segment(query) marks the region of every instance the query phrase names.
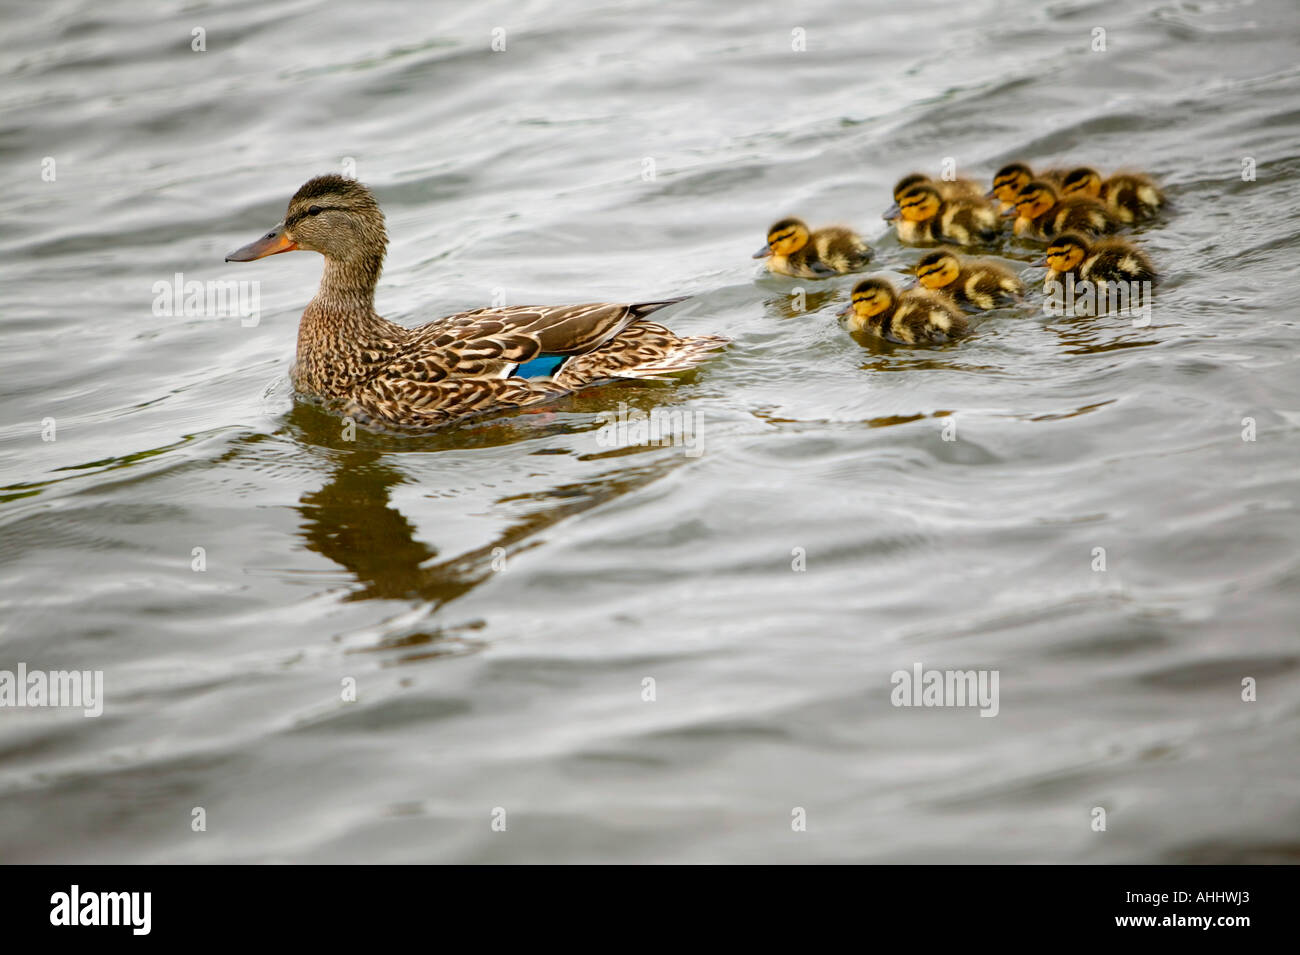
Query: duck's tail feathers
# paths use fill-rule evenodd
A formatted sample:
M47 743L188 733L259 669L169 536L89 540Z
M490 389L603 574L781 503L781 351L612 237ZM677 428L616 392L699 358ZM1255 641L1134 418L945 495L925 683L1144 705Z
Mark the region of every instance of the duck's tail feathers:
M629 310L635 321L643 318L661 309L686 300L692 296L682 296L669 299L650 302L637 303L629 306Z
M679 337L663 326L653 322L639 321L629 326L617 336L593 351L573 357L561 367L554 380L558 387L576 389L601 381L621 379L657 379L693 368L712 357L729 343L727 339L712 335Z
M641 363L620 372L619 377L646 380L664 380L667 376L694 368L712 358L729 343L729 339L711 334L677 339L666 351L646 357Z

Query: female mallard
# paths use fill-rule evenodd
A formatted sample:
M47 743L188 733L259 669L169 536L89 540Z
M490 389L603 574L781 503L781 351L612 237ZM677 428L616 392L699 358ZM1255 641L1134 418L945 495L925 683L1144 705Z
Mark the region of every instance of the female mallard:
M1097 283L1155 283L1156 274L1151 262L1143 252L1123 239L1110 239L1094 242L1079 234L1067 233L1054 238L1049 245L1044 263L1048 268L1045 286L1058 282L1067 275L1072 275L1076 280Z
M1061 182L1061 195L1066 196L1083 196L1101 200L1112 214L1122 222L1129 225L1152 218L1159 212L1165 201L1164 195L1151 178L1139 173L1119 172L1104 180L1096 170L1088 167L1080 167L1070 172Z
M1018 300L1023 290L1023 284L1010 270L996 263L978 259L962 258L947 248L929 252L916 263L915 273L921 286L949 297L961 307L982 310L988 310Z
M1115 231L1119 223L1099 200L1080 196L1060 198L1052 185L1044 180L1033 180L1018 193L1014 205L1003 214L1016 216L1013 231L1019 237L1045 241L1065 232L1080 232L1094 237Z
M1000 222L995 210L982 200L960 199L944 199L938 189L930 183L921 182L905 187L893 206L882 215L886 221L895 221L899 239L904 243L945 242L961 246L981 245L993 242L998 237Z
M318 292L301 316L293 381L298 393L327 402L363 423L400 428L434 428L474 414L543 402L593 383L617 379L652 379L696 366L726 344L726 339L711 335L683 338L645 317L681 298L644 303L484 308L445 317L412 329L384 320L374 310L374 293L388 242L384 218L372 193L363 184L334 174L309 179L290 200L284 220L264 236L230 254L225 261L247 261L298 249L322 253L325 264Z
M925 289L912 289L899 293L886 278L871 278L858 283L852 291L850 304L840 313L850 331L865 333L903 344L943 343L966 334L968 328L966 318L947 298Z
M828 227L813 231L799 218L787 218L775 223L768 231L766 244L752 256L756 259L765 258L767 268L774 273L803 278L822 278L860 270L871 260L872 252L866 241L848 229L840 227Z

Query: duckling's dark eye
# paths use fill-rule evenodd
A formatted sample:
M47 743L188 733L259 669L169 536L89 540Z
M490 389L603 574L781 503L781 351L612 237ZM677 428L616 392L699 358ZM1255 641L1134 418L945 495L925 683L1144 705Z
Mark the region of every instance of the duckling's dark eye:
M308 216L315 216L321 213L323 209L316 205L312 205L307 211Z

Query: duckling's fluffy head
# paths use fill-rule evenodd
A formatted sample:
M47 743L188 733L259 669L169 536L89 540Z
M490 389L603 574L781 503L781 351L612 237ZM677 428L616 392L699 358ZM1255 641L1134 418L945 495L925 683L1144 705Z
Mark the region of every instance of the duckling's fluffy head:
M910 221L925 221L937 215L943 200L936 188L927 181L911 185L904 189L897 199L897 208L903 219Z
M329 258L344 261L384 256L387 240L384 217L372 193L362 183L337 175L323 175L309 180L292 197L287 208L283 225L285 233L300 249L317 251Z
M1029 167L1023 163L1013 162L999 169L994 176L989 198L995 197L1005 202L1014 202L1019 191L1033 179L1033 174Z
M951 249L941 248L928 253L917 262L915 271L919 284L932 290L944 288L957 279L961 269L960 259Z
M791 217L780 220L769 228L767 235L767 245L753 256L759 258L767 255L790 256L802 248L810 241L811 231L801 219Z
M1061 192L1063 196L1083 196L1095 198L1100 195L1102 184L1102 178L1096 170L1088 167L1080 167L1070 171L1062 181Z
M860 318L865 319L885 311L893 305L896 299L896 292L889 280L882 278L870 278L860 282L852 289L850 305L846 312L852 312Z
M1033 219L1045 213L1057 203L1058 199L1056 191L1051 184L1043 180L1032 180L1023 187L1017 194L1014 201L1017 215L1024 218Z
M901 178L894 187L892 194L895 202L900 202L903 193L912 186L920 184L929 184L931 181L930 177L920 173L912 173Z
M1075 233L1064 233L1051 241L1046 253L1047 267L1057 272L1070 272L1077 268L1087 255L1090 249L1088 242L1084 237Z

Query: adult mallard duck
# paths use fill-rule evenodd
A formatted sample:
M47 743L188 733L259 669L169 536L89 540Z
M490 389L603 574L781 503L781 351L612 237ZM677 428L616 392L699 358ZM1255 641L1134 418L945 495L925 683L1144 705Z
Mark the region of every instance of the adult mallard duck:
M813 231L799 218L786 218L775 223L768 231L766 244L753 255L754 259L765 258L768 270L774 273L803 278L823 278L860 270L871 260L872 252L867 242L847 228L832 226Z
M362 423L381 428L420 429L439 427L471 415L542 402L591 384L617 379L654 379L696 366L727 343L718 336L680 337L646 317L682 298L637 303L483 308L442 318L415 328L402 327L377 315L373 300L388 241L383 214L368 187L335 174L309 179L290 200L284 219L264 236L228 255L226 261L249 261L292 250L318 251L326 259L319 289L300 320L293 384L299 393L325 402Z

